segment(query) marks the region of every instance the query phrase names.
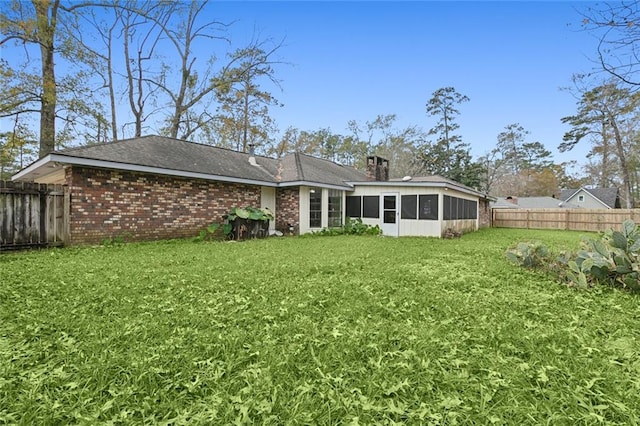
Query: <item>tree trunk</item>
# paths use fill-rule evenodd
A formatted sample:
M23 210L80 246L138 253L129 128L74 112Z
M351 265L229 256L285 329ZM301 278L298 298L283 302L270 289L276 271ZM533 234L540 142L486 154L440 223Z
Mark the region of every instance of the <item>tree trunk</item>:
M109 94L109 98L111 111L111 137L113 142L118 141L117 123L116 100L113 76L113 51L112 47L113 35L113 26L109 31L108 42L107 65L107 81Z
M53 4L49 0L32 0L35 8L38 31L38 40L40 45L42 64L42 81L43 85L42 90L39 151L39 156L42 157L54 151L55 147L55 123L57 96L54 63L54 37L56 25L56 18L59 5L59 0L54 0ZM49 18L49 11L51 15Z
M602 161L602 165L601 163L602 170L600 182L600 187L608 187L610 179L609 178L609 157L609 151L608 147L609 143L606 127L606 120L603 120L602 125Z
M634 207L633 193L632 195L630 173L627 162L623 144L622 136L614 117L609 114L609 120L614 132L614 136L619 157L624 189L623 187L624 196L626 203L626 208L630 209Z
M248 142L249 113L249 91L250 87L248 82L245 82L244 94L243 113L243 152L247 152Z

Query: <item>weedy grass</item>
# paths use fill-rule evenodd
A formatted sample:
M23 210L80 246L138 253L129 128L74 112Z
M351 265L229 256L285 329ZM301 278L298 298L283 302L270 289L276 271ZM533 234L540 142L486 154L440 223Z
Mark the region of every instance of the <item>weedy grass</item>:
M507 261L504 251L517 241L537 239L556 249L577 247L581 234L568 232L487 229L452 240L342 236L311 238L274 238L241 243L176 241L51 250L0 255L0 424L385 424L554 424L639 424L640 408L640 299L635 295L603 287L587 290L568 289L539 272L523 269Z

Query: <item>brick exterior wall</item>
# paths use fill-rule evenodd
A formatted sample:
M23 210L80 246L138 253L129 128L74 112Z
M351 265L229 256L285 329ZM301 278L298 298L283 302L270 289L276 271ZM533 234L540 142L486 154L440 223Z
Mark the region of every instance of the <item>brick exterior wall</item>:
M278 188L276 192L276 229L282 232L286 235L289 235L289 224L293 225L294 229L293 232L295 235L299 235L299 224L300 220L299 215L299 187L294 187L292 188Z
M98 243L107 238L121 237L126 241L192 237L212 222L222 222L222 217L233 207L260 206L261 186L208 181L134 172L106 170L73 166L67 169L65 178L70 190L70 244Z
M491 220L492 214L489 200L480 198L479 201L479 228L491 227Z

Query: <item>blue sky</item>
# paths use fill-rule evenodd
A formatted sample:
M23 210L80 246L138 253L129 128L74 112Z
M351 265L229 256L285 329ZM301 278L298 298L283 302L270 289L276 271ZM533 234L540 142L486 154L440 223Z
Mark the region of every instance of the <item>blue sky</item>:
M593 60L598 41L590 34L581 30L581 12L593 2L451 1L440 2L422 1L405 2L375 1L332 2L218 1L211 0L205 17L222 22L234 22L227 33L234 47L243 47L258 33L263 37L285 42L277 56L291 65L280 65L275 72L282 83L283 92L273 86L271 91L285 107L272 109L271 113L282 132L290 125L304 131L329 128L335 133L348 134L347 124L350 119L363 123L383 114L396 114L398 129L415 125L427 130L434 126L435 119L426 115L425 105L435 90L450 86L471 99L460 107L459 132L475 157L485 154L495 146L497 136L508 124L519 123L530 132L527 142L539 141L552 151L557 162L575 160L583 163L589 147L586 141L574 151L560 155L556 149L568 127L559 120L576 112L576 98L559 88L570 86L572 74L589 72L598 69ZM217 42L201 44L196 55L202 63L212 55L224 57L227 48ZM3 51L3 54L22 55L20 48Z
M425 105L433 92L441 87L452 86L472 100L460 107L459 131L464 141L470 143L474 156L482 155L494 146L498 133L511 123L518 123L531 132L527 141L539 141L554 153L557 161L583 160L589 144L574 152L559 155L556 149L568 127L559 120L576 112L576 100L560 87L570 87L572 74L592 71L596 66L592 61L597 41L589 34L580 30L580 11L589 6L589 2L456 2L245 2L229 1L212 4L212 12L222 21L236 20L231 32L235 41L249 40L256 28L265 36L286 40L279 56L293 65L278 67L284 91L275 95L285 106L272 112L281 131L291 125L303 130L329 127L333 132L347 134L346 125L351 118L360 121L373 120L378 114L397 114L399 127L417 125L427 130L436 122L425 114Z

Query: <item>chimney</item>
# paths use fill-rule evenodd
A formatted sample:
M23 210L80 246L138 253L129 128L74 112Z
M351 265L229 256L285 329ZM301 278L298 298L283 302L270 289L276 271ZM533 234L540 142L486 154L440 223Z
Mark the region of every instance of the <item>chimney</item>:
M256 166L258 165L256 161L255 154L255 148L254 144L249 144L248 147L249 160L248 160L251 165Z
M375 156L368 156L366 164L366 176L368 181L387 181L389 178L389 165L388 160Z

